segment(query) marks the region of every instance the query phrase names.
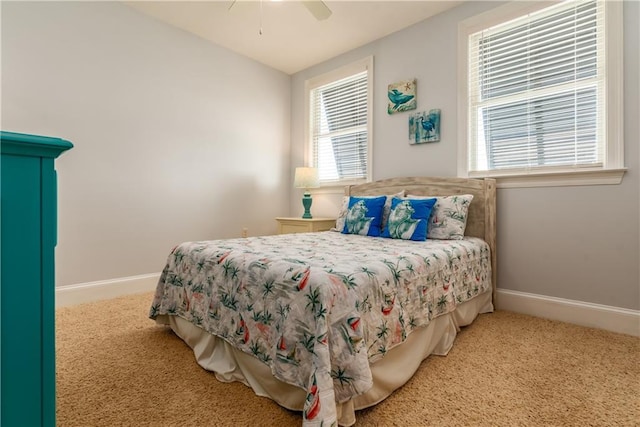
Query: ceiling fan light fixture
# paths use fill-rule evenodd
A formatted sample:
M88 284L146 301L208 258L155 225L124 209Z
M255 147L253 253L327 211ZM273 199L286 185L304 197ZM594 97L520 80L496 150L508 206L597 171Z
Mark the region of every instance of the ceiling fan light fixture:
M321 21L327 19L331 16L332 12L324 2L319 0L310 0L306 1L300 1L310 12L316 19Z
M309 11L316 19L320 21L328 19L331 16L332 12L324 2L320 0L308 0L304 1L300 1ZM239 0L232 0L227 10L230 11L235 4ZM268 0L274 2L280 2L284 0ZM262 0L260 0L260 4L262 8Z

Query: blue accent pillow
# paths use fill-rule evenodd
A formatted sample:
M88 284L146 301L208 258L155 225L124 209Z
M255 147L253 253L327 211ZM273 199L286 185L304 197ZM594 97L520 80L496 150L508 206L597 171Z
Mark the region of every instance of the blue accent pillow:
M403 199L394 197L391 204L391 208L388 220L384 230L382 233L382 237L407 240L422 241L426 240L427 234L428 222L433 208L437 200L436 198L424 199Z
M359 197L350 197L347 211L345 219L345 224L342 233L347 234L356 234L368 236L380 236L383 211L384 205L387 197L385 196L371 198Z

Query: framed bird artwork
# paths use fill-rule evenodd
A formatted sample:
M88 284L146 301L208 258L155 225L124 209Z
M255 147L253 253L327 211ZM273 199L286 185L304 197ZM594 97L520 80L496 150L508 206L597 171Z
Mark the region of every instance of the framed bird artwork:
M414 113L409 116L409 144L420 144L430 142L435 142L440 141L440 117L441 113L440 109L432 109L427 112L422 112Z
M416 98L416 79L404 81L391 84L388 85L388 98L389 100L387 113L389 114L416 109L417 105Z

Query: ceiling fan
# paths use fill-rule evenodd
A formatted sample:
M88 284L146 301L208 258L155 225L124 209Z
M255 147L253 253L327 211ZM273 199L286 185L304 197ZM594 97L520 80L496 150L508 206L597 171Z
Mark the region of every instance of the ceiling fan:
M332 12L324 2L320 0L310 0L304 1L298 1L303 4L316 19L320 21L328 19L331 16ZM233 0L231 4L228 9L229 11L233 7L238 0ZM259 1L262 7L262 0Z

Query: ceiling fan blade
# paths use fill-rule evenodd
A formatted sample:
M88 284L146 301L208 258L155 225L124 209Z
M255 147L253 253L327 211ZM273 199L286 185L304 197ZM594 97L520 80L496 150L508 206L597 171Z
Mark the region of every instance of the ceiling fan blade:
M317 0L310 1L302 1L303 5L307 8L316 19L321 21L327 19L331 16L332 12L326 5L323 1Z

